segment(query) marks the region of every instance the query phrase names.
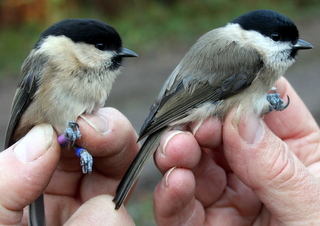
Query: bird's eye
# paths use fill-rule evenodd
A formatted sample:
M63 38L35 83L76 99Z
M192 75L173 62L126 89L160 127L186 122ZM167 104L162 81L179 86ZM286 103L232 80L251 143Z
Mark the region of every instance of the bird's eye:
M96 46L95 47L100 50L102 50L100 51L106 50L107 46L105 43L98 43L94 45Z
M272 35L270 36L273 41L277 41L281 40L281 35L278 33L272 33L274 34L270 34Z

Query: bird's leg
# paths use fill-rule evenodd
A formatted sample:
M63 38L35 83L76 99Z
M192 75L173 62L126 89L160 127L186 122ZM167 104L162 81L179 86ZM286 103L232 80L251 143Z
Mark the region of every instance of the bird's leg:
M74 146L74 144L76 140L81 138L81 134L79 129L79 125L75 122L71 121L68 122L68 127L66 128L64 133L64 137L68 142L68 146L70 149L70 146Z
M267 94L267 101L270 103L269 108L267 113L269 113L274 110L279 111L281 111L288 107L290 103L290 99L288 95L287 97L288 101L287 100L287 104L284 104L282 99L280 98L280 94L278 94L274 89L273 91L274 93Z
M87 150L80 147L78 147L75 152L80 159L80 165L82 166L82 170L83 174L89 173L89 175L92 171L93 159L92 157Z
M68 126L65 130L64 134L58 137L58 141L62 146L68 144L69 149L71 147L69 146L74 146L76 140L81 138L81 133L79 129L79 125L75 122L69 120L68 125ZM92 171L93 159L91 155L90 155L88 151L82 148L78 147L75 151L77 155L80 159L80 164L82 167L82 171L84 174L93 172Z

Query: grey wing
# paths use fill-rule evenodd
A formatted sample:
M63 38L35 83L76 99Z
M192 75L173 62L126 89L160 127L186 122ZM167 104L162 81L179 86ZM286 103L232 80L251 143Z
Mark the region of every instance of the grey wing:
M13 144L14 140L14 133L17 126L22 115L27 108L30 104L33 99L35 93L37 89L38 83L38 79L42 72L44 63L45 63L46 59L42 56L35 58L30 58L30 54L22 66L21 75L20 81L16 90L11 109L10 117L9 122L6 133L5 144L5 148L6 148Z
M225 60L225 65L218 64L214 61L211 66L205 65L206 68L210 68L210 71L201 72L203 76L188 74L190 75L181 76L183 69L181 63L167 80L162 89L156 101L153 105L150 113L143 125L140 132L139 140L177 120L184 118L190 110L208 101L215 103L240 92L250 85L263 65L258 53L254 51L241 50L236 43L231 43L228 48L239 48L235 51L241 52L241 59L235 60L237 62L229 62ZM240 69L238 70L234 68L230 70L235 64ZM177 81L182 77L184 77L181 81ZM231 61L235 59L228 57ZM205 74L210 74L206 78ZM230 49L225 50L230 52Z
M236 94L250 85L252 81L249 80L248 77L243 74L240 74L236 76L230 76L234 79L226 79L223 84L219 87L214 87L208 82L197 85L194 89L192 93L187 91L183 85L183 82L181 82L176 91L163 99L160 103L155 113L151 112L144 125L141 130L139 140L140 140L154 132L175 121L186 117L191 109L195 108L208 101L214 103L224 99L229 96Z

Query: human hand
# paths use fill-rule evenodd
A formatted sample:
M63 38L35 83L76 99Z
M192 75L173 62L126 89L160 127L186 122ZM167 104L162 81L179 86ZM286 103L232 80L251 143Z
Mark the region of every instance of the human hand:
M88 115L78 118L77 122L80 127L82 137L76 144L88 150L94 158L93 172L88 175L82 175L79 158L75 155L73 150L64 149L60 152L60 147L57 141L57 136L50 125L44 124L35 127L21 140L6 150L0 153L0 181L0 194L0 224L13 225L22 223L27 225L27 206L32 202L45 190L45 201L46 221L52 225L94 225L100 224L107 225L134 224L124 207L115 212L112 199L121 177L139 149L136 133L127 119L119 112L112 108L103 108L93 115Z
M155 161L159 169L164 175L163 179L156 188L154 195L154 214L158 225L199 225L203 224L212 225L318 225L320 221L319 207L320 203L320 135L319 128L308 110L290 85L285 79L281 78L276 84L277 90L284 97L289 94L291 101L289 107L281 112L275 112L265 115L264 121L249 115L242 117L238 123L234 118L236 108L228 114L223 124L215 118L208 119L196 131L196 124L189 125L190 131L194 131L195 135L189 132L177 131L171 131L163 137L159 149L155 155Z

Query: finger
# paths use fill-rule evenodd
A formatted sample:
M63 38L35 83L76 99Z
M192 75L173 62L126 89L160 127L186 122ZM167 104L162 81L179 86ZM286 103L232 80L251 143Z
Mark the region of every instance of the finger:
M216 117L211 117L206 120L199 125L199 122L195 122L190 124L189 126L197 141L201 147L208 148L215 148L222 144L222 138L221 136L222 132L221 127L222 129L222 122Z
M265 115L265 121L267 125L274 133L288 144L290 148L298 157L305 165L309 165L315 162L320 161L320 156L318 152L315 152L315 147L320 143L320 137L319 128L317 124L303 102L286 79L282 77L276 84L277 91L282 94L282 97L285 101L287 94L290 98L290 103L288 107L284 110L280 112L273 112L269 114ZM300 147L304 147L303 149Z
M225 159L224 154L222 150L222 121L216 117L211 117L202 122L194 122L189 125L189 126L197 142L203 150L205 150L209 149L208 153L212 156L209 158L214 159L215 163L223 168L228 172L230 169Z
M113 197L108 195L101 195L93 198L89 200L80 207L64 225L112 225L110 226L117 225L134 225L132 219L123 206L118 210L114 210L114 204L112 201Z
M290 98L290 103L288 107L283 111L273 112L265 115L265 120L268 126L276 135L282 139L290 138L303 135L319 129L313 118L311 114L303 102L286 79L283 76L276 84L277 90L281 95L284 100L286 100L288 95Z
M117 185L139 149L137 142L137 136L133 128L127 118L114 108L103 108L91 115L86 115L79 117L77 122L82 134L81 139L75 143L88 150L93 157L93 173L83 176L81 169L79 158L74 153L71 157L66 153L59 163L59 169L54 173L52 182L46 192L63 195L74 196L79 193L79 187L86 190L83 194L82 201L86 201L94 196L101 194L114 194ZM81 178L81 184L78 183ZM62 185L65 189L61 189Z
M304 220L311 221L319 221L318 208L320 201L320 182L306 168L290 150L288 146L268 129L261 119L250 115L242 117L238 124L234 124L233 119L236 115L234 110L226 117L223 129L224 145L226 158L234 172L239 178L243 182L254 191L257 196L267 207L276 218L282 222L290 222L291 224L303 222Z
M204 210L201 204L196 200L194 195L195 191L195 179L191 171L186 169L179 168L175 168L168 171L162 180L157 186L154 193L154 213L155 219L158 225L182 225L186 224L191 225L202 225L205 219Z
M227 175L224 169L218 165L215 161L211 156L211 153L207 153L206 151L203 151L199 163L192 171L194 175L196 181L196 185L195 194L196 198L205 208L210 206L218 200L224 192L227 184Z
M111 108L102 108L96 113L79 117L77 122L81 131L82 136L81 139L76 142L77 145L86 149L95 157L94 162L94 168L96 168L112 177L121 177L125 171L124 167L127 167L137 152L139 146L136 142L137 138L136 134L129 121L118 110ZM72 149L71 154L64 148L62 154L64 158L62 159L60 164L61 170L69 171L75 171L80 172L81 170L79 159L75 156ZM109 165L115 165L112 167Z
M210 222L210 225L252 225L252 224L259 214L261 207L261 203L251 189L242 183L237 176L231 173L227 175L228 179L228 182L223 193L217 202L216 202L205 211L208 213L207 217L207 221ZM225 220L228 219L228 222Z
M174 131L170 131L162 137L159 148L156 152L154 157L156 165L163 174L171 168L175 166L191 169L195 167L199 162L201 155L201 150L197 142L194 137L190 132L186 132L177 130L172 130Z
M82 130L82 137L78 144L82 147L87 148L95 158L94 167L100 171L107 174L111 177L115 177L120 178L125 172L131 162L139 150L139 146L137 143L137 135L131 124L125 116L117 110L113 108L102 108L97 113L90 115L85 115L77 121Z
M200 124L198 123L200 122L192 123L189 126L192 133L182 131L178 130L173 130L164 135L161 140L159 148L155 155L155 161L159 169L163 173L175 166L185 167L190 169L195 167L198 163L200 159L201 153L200 147L205 148L213 149L219 147L222 143L221 132L222 124L220 120L215 117L211 117ZM222 153L218 151L214 153L213 158L222 164L224 157L217 157Z
M32 202L43 192L49 181L57 165L60 155L60 148L58 142L56 142L57 138L51 125L47 124L42 124L37 126L36 126L28 132L26 136L0 154L0 194L1 192L0 201L0 224L8 225L19 224L21 221L23 208L30 204Z
M173 167L179 167L192 170L195 176L197 185L195 196L205 207L215 202L221 195L226 185L226 174L223 168L215 163L215 155L213 150L205 149L202 150L194 136L188 132L174 130L167 133L161 140L159 149L155 155L155 163L163 174Z

